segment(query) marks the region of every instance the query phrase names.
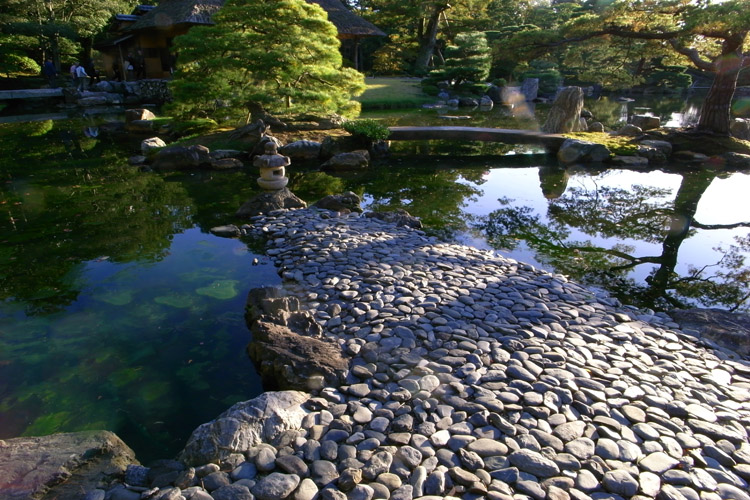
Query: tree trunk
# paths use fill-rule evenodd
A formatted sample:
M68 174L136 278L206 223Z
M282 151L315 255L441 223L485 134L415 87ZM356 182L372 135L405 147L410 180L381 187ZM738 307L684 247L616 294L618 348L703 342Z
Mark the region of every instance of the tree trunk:
M423 32L419 33L418 39L419 43L419 51L415 63L415 72L420 73L427 73L429 64L437 43L437 35L439 27L439 22L441 14L450 7L448 4L442 4L438 3L433 6L434 9Z
M658 297L666 296L666 290L672 287L679 250L684 240L690 235L690 231L699 202L706 191L716 177L715 173L708 174L701 171L685 173L675 198L674 207L670 229L662 244L662 253L659 260L660 266L650 279L649 297L655 302Z
M697 131L726 135L730 134L731 105L736 88L739 71L741 66L740 62L742 58L740 52L735 52L722 55L715 63L716 68L715 77L701 108Z

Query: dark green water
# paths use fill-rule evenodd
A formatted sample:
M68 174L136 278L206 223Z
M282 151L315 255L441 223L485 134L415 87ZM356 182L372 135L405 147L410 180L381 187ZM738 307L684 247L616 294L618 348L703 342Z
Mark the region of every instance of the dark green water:
M87 138L83 123L76 120L0 125L0 438L99 428L113 430L136 450L141 460L174 455L196 426L216 416L234 402L255 397L263 388L243 350L250 337L243 318L245 296L251 288L279 282L277 273L260 252L258 242L214 237L209 228L235 222L233 212L257 191L254 171L161 174L141 172L125 163L136 144L119 143L102 134ZM657 305L673 300L731 308L748 289L747 226L728 227L750 219L746 195L750 187L750 175L715 170L694 172L560 169L542 155L490 156L498 151L489 145L404 144L395 149L410 152L364 171L336 177L293 165L290 169L290 188L310 203L328 193L355 190L372 209L403 208L422 218L428 230L611 288L625 299ZM689 214L702 226L679 224Z

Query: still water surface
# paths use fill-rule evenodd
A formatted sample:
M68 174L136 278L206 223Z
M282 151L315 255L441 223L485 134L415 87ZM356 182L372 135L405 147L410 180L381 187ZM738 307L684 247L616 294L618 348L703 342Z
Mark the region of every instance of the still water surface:
M254 171L167 174L143 173L125 163L134 145L117 143L105 136L87 136L79 121L49 121L0 126L0 215L0 438L99 428L113 430L134 448L142 461L172 455L183 446L190 431L236 402L257 396L263 388L243 350L250 337L243 318L245 296L251 288L280 282L277 273L263 255L259 242L219 238L208 233L212 226L235 222L233 211L257 192ZM737 238L747 238L748 226L721 228L750 220L750 175L716 170L681 174L669 169L650 171L561 169L542 155L456 157L446 153L446 145L403 145L405 152L431 151L431 156L398 156L367 171L334 177L299 166L290 168L290 188L310 203L329 193L354 190L370 209L404 208L423 219L427 230L573 276L595 285L617 285L611 292L644 302L665 291L671 300L727 307L747 289L746 249ZM449 150L487 153L485 146L453 145ZM688 216L701 226L680 224ZM712 265L699 276L694 270ZM653 304L664 305L665 299L657 297Z

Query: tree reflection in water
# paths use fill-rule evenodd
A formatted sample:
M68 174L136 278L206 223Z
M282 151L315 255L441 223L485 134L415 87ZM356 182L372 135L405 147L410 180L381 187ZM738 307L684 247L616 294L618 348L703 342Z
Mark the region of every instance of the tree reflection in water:
M673 199L669 189L638 185L629 188L598 186L591 190L578 187L567 188L569 172L561 168L543 167L539 170L542 192L549 201L546 221L529 206L514 206L509 198L500 198L501 208L490 213L477 227L485 233L490 244L497 249L515 249L522 241L536 253L537 260L582 281L608 289L626 303L658 309L696 305L713 306L746 311L750 308L750 269L745 260L750 247L750 236L735 237L735 242L726 248L715 248L723 255L717 262L701 266L688 266L686 273L676 271L680 246L699 231L750 227L750 221L718 225L704 224L694 218L702 196L720 173L712 170L687 171L681 174L682 180ZM635 240L661 245L661 253L657 255L636 255L634 246L623 242ZM578 241L572 237L572 228L592 238L614 238L620 242L607 247L595 245L591 240ZM654 266L644 283L638 283L631 275L632 269L645 264Z

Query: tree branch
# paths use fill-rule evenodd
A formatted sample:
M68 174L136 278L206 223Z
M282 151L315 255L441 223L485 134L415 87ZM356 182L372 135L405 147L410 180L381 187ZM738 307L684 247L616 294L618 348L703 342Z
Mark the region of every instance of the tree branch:
M691 224L691 226L700 229L710 230L727 229L734 229L740 227L750 227L750 222L742 222L731 224L703 224L694 220Z
M696 49L684 47L676 39L670 39L669 42L675 51L689 58L696 67L703 70L713 72L715 68L713 63L702 58Z

